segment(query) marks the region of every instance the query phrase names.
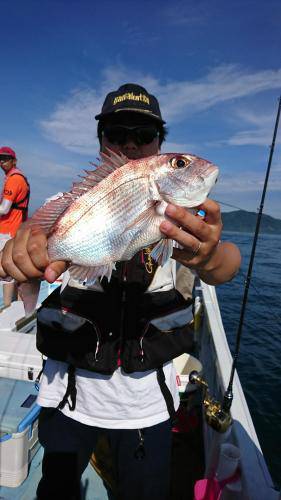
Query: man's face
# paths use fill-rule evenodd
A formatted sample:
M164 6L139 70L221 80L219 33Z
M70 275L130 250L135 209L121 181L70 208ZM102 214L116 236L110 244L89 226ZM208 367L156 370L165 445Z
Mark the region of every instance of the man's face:
M127 112L120 112L107 119L104 124L102 136L101 151L106 153L106 147L117 153L121 152L130 159L137 159L147 157L153 155L158 154L160 150L157 126L156 122L148 117L139 113Z
M0 156L0 166L5 173L9 172L14 165L15 165L16 161L14 158L8 158L4 156Z

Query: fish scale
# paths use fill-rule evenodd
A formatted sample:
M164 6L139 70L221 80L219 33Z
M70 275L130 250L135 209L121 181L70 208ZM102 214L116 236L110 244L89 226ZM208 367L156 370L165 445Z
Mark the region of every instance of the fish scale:
M108 199L110 195L99 203L98 208L98 213L95 205L83 215L83 224L77 224L73 226L73 229L65 233L63 240L57 235L54 238L54 242L51 238L48 246L56 248L56 253L51 256L57 260L65 259L69 260L70 255L77 264L91 265L93 260L92 253L93 246L95 246L95 262L97 266L103 263L119 257L118 250L126 246L127 238L126 234L122 235L122 230L125 230L128 223L136 218L138 214L138 208L146 208L146 200L138 190L138 185L136 190L122 190L122 197L112 200ZM133 204L130 195L135 197ZM124 206L123 196L127 201Z

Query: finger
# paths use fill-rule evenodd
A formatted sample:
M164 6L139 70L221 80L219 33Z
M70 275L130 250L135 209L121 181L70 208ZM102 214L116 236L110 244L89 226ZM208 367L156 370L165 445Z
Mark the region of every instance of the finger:
M38 228L34 227L29 231L31 232L27 241L27 251L30 259L34 267L42 271L44 271L49 264L50 263L47 250L47 238L44 232Z
M204 220L205 218L206 213L203 209L199 209L195 214L195 216L200 217Z
M190 213L184 208L169 204L166 209L165 213L173 220L169 221L183 228L190 234L194 236L201 241L208 241L210 236L210 228L202 217L199 217ZM168 234L164 228L168 227L165 222L160 225L160 230L164 232L165 235L168 235ZM180 232L176 234L180 236ZM169 238L170 236L171 233L169 232Z
M13 257L12 258L14 241L15 240L11 239L6 244L3 250L2 260L1 261L2 267L7 276L9 276L15 279L20 282L23 282L27 280L27 276L14 264Z
M164 233L166 237L173 240L178 242L181 246L191 254L197 249L199 244L199 240L194 236L181 229L181 228L169 221L163 221L160 226L160 231Z
M46 249L46 245L43 244L44 251L44 258L39 259L40 264L36 263L35 265L31 257L30 246L33 247L35 239L35 245L38 238L38 236L34 236L31 228L27 228L17 233L14 239L12 254L12 259L14 264L26 277L31 278L35 278L42 277L43 271L49 261L45 259ZM40 256L42 252L37 244L36 248Z
M2 261L3 251L1 251L0 254L0 277L2 278L6 278L7 276L7 275L2 266Z
M196 264L202 260L201 254L200 256L201 251L201 247L200 242L195 246L195 241L189 249L186 248L182 249L174 248L172 257L179 262L183 264L185 264L188 260L188 262L192 261L192 264Z
M69 263L68 263L64 261L55 261L50 264L46 269L44 274L44 278L50 283L52 283L63 273L64 273L69 266Z
M198 207L197 208L205 211L205 215L204 220L209 224L213 224L213 225L217 224L221 224L221 213L219 204L213 200L209 199L208 198L205 202Z

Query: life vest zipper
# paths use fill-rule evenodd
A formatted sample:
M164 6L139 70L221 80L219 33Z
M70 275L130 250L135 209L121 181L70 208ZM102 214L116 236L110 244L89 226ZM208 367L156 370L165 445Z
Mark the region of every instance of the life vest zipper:
M94 357L95 357L95 361L98 362L98 356L100 348L100 332L97 326L92 323L91 321L91 323L96 334L97 339L95 352Z
M140 348L140 352L141 362L145 361L144 360L144 352L143 341L146 334L148 330L151 323L151 321L159 319L174 313L184 308L180 306L175 308L167 314L163 315L156 316L150 319L145 325L145 327L142 335L140 338L139 342ZM171 329L167 330L160 330L164 333L173 333L171 332L175 329Z
M121 301L121 306L120 327L119 348L118 352L117 365L118 367L122 366L121 352L123 340L124 324L124 317L126 298L126 290L124 286L122 290ZM127 274L126 276L127 270L127 266L126 262L122 264L122 282L124 285L127 281Z
M101 333L98 327L91 319L87 318L85 318L91 325L96 335L96 347L94 355L95 362L98 362L98 354L100 349L100 345ZM62 312L65 316L68 312L72 312L72 310L70 307L62 306L61 309Z

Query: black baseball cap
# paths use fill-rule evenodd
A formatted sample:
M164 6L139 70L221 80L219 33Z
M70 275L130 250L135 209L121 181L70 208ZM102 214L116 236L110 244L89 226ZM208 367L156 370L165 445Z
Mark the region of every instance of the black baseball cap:
M114 113L122 111L130 111L144 114L164 124L166 123L162 118L158 101L155 96L149 94L145 88L136 84L128 83L123 85L116 91L110 92L106 97L102 107L101 113L95 116L95 120L101 120Z

